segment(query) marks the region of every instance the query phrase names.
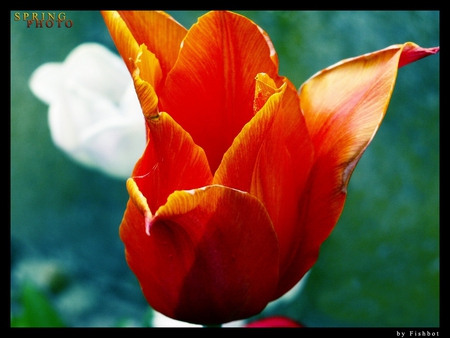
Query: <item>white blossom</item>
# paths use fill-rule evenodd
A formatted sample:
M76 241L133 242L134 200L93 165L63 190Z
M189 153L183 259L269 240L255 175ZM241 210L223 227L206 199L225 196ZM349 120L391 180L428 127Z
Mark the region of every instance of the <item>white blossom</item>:
M122 59L103 46L95 43L85 43L74 49L61 64L53 62L44 64L35 70L30 79L29 85L34 95L44 102L49 105L48 119L52 138L55 144L76 161L85 166L97 169L111 176L118 178L125 178L129 177L136 162L142 154L145 147L145 123L131 77Z

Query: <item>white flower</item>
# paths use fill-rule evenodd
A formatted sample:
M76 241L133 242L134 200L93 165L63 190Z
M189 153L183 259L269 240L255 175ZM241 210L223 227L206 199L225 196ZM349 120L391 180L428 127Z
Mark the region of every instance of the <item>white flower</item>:
M105 173L118 178L125 178L129 177L136 162L143 153L145 146L145 123L131 77L122 59L101 45L93 43L85 43L74 49L67 57L63 63L46 63L35 70L30 79L30 88L37 97L49 105L49 123L52 139L56 145L78 162L86 166L100 170Z
M165 328L170 327L190 327L194 328L197 327L201 327L201 325L193 324L176 320L170 318L156 311L153 311L153 319L152 317L151 327Z
M174 327L191 328L195 328L202 327L202 325L194 324L176 320L170 318L156 311L153 311L153 316L151 324L151 327L164 328ZM245 327L245 320L238 320L240 321L235 321L228 323L223 324L222 327Z

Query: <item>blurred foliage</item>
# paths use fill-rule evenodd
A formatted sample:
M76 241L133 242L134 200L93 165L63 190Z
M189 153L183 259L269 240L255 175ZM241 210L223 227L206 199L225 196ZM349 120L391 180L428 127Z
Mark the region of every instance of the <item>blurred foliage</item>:
M65 12L73 22L73 28L27 28L25 21L15 21L11 11L11 326L148 326L152 315L135 278L126 265L118 230L128 196L123 182L77 165L52 144L47 121L47 107L33 96L28 87L28 79L36 68L46 62L61 62L72 49L84 42L97 42L115 50L99 12ZM323 245L319 259L309 275L305 288L293 301L273 303L261 315L286 314L308 326L347 326L416 327L439 326L439 184L439 54L400 69L395 90L384 122L353 174L344 211L334 231ZM318 71L342 59L381 49L392 44L413 41L424 47L439 46L439 12L390 11L386 12L358 11L320 12L274 11L241 12L261 26L271 37L280 59L280 74L288 77L298 86ZM41 261L54 263L64 271L42 281L44 289L28 282L50 272ZM189 27L203 11L179 12L170 12L184 27ZM56 288L49 286L60 278Z
M42 291L31 283L26 282L21 285L19 300L18 300L22 306L20 314L14 314L11 319L11 327L63 327L64 324L57 310L52 304L48 296Z

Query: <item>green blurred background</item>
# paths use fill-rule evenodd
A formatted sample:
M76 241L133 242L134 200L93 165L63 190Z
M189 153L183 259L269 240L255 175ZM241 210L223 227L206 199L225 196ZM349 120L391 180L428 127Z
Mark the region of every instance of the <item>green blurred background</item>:
M13 21L15 12L11 12L11 323L20 326L148 326L151 312L140 291L137 281L125 263L123 247L118 236L118 229L128 197L124 182L80 166L72 161L52 143L47 120L47 106L34 97L28 86L30 75L41 64L52 61L61 62L78 45L85 42L98 42L115 51L114 45L98 11L64 12L73 22L72 28L27 28L24 21ZM439 326L439 86L439 54L419 61L399 70L398 79L386 117L377 135L357 166L349 186L346 206L337 226L322 248L319 259L309 275L304 290L294 300L270 306L261 315L286 314L308 326L385 327L420 327ZM246 11L242 12L268 32L279 55L281 75L289 77L297 87L316 72L342 59L381 49L393 44L412 41L426 48L440 44L439 12L368 12L364 11L316 12L278 11ZM190 27L204 11L170 12L184 27Z

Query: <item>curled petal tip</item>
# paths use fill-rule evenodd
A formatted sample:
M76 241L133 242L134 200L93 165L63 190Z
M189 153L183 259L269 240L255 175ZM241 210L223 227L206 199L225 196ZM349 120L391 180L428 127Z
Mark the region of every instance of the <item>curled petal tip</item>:
M403 48L401 56L399 62L398 66L399 68L413 62L421 59L428 56L433 55L439 52L440 47L423 48L413 43L406 43Z
M438 47L433 47L428 49L430 53L431 54L435 54L439 52L440 50L440 46L436 46Z
M141 48L135 60L131 58L129 60L130 66L133 70L132 75L135 87L141 106L143 114L146 120L151 120L158 116L158 97L153 87L149 82L142 79L140 75L141 73L141 69L139 66L141 63L141 57L143 53L146 49L145 45L141 45Z
M151 213L147 213L147 211L144 216L145 227L145 231L148 237L149 235L150 237L151 220Z
M136 206L143 215L144 219L145 231L148 236L150 236L151 221L153 217L147 202L147 200L139 189L139 188L133 178L129 178L126 183L126 186L131 200Z

